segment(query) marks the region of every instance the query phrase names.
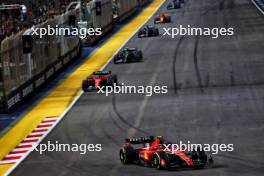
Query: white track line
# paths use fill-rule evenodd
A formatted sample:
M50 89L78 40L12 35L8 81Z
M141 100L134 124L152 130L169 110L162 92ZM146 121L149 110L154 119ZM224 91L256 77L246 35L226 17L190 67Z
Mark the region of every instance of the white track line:
M48 130L50 128L46 127L38 127L33 130Z
M0 161L0 165L11 164L15 162L9 161Z
M35 137L29 138L26 137L23 141L26 140L39 140L39 137ZM22 141L21 141L21 142L22 142Z
M30 135L43 135L47 132L31 132Z
M10 152L18 152L27 150L28 149L22 148L15 148Z
M37 144L36 146L42 142L45 138L58 124L71 109L80 98L84 92L81 90L79 94L80 95L77 95L65 111L60 115L58 119L50 129L42 136L38 142L35 143ZM144 21L142 25L140 25L138 29L134 32L131 35L117 50L109 59L106 63L106 64L102 66L100 70L104 70L107 65L111 62L113 58L127 43L130 40L149 20L158 10L163 4L164 4L165 0L161 5L157 7L149 17ZM6 176L7 176L13 172L16 167L34 150L30 150L18 161L3 175ZM100 46L96 49L91 53L90 53L88 57L94 54L100 47ZM118 33L123 27L127 26L126 25L119 29ZM46 118L45 120L48 119L52 119L50 118ZM146 8L148 8L147 6ZM139 13L138 15L140 15Z
M24 155L22 154L9 154L4 157L19 157Z

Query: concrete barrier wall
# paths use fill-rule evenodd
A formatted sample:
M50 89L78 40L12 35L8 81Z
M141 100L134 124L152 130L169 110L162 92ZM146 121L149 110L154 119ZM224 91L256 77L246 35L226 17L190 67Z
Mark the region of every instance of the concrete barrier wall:
M32 73L29 77L28 70L28 58L23 54L22 39L22 32L13 36L7 38L1 42L0 53L0 111L3 112L7 111L12 108L24 99L39 89L44 83L52 78L55 74L59 72L72 61L76 58L81 48L81 43L79 37L51 36L43 36L43 38L39 38L39 36L32 36L32 40L33 44L31 57L32 59ZM85 7L88 13L88 27L95 28L101 28L104 35L113 28L113 5L115 5L117 14L115 21L121 22L128 18L137 10L139 6L143 6L151 0L94 0L87 3ZM35 27L42 27L47 28L48 25L55 27L57 24L60 27L68 25L69 14L75 14L78 22L80 20L78 15L79 9L74 9L62 15L57 16ZM102 12L100 15L96 14L95 3L100 1L102 6L101 7ZM98 41L101 36L89 37L88 41L90 44Z
M138 0L139 7L140 6L144 6L150 2L152 0Z
M91 36L88 38L89 42L87 42L91 45L97 42L100 38L113 29L113 15L112 4L111 0L95 0L88 3L88 5L90 9L91 23L88 27L95 28L101 28L102 30L102 35L100 36ZM101 7L102 11L101 15L96 15L96 2L101 2Z
M22 52L22 45L21 34L20 34L13 36L9 37L2 41L1 46L1 59L2 71L3 85L3 89L6 90L5 94L7 94L15 89L25 82L26 78L26 74L25 69L26 71L26 66L25 59Z
M1 92L0 105L0 111L7 111L25 98L33 93L54 75L58 72L77 56L80 50L80 42L78 37L69 37L47 36L43 36L43 38L33 35L32 38L32 52L31 57L32 65L31 69L32 69L31 75L28 74L28 64L26 55L23 54L22 37L22 32L15 35L8 37L1 42L0 58L1 78L0 88ZM53 26L58 25L60 26L67 22L65 15L60 15L41 24L36 26L39 28L47 28L48 25Z
M88 4L91 6L91 12L93 27L96 28L104 28L109 25L113 23L113 16L112 5L111 0L94 0L96 1L92 1ZM100 15L96 15L95 2L101 2L102 6L102 14Z
M113 1L114 5L115 3L117 7L117 15L116 19L118 22L122 22L123 21L133 14L137 9L139 5L138 0L117 0Z

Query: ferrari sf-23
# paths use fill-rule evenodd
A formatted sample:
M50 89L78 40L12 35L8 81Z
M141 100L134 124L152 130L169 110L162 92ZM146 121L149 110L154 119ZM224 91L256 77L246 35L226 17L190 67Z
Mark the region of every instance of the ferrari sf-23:
M184 167L197 169L201 169L208 165L213 163L212 157L207 155L203 150L199 149L189 152L184 151L180 150L175 150L170 147L170 149L167 149L164 144L169 144L164 141L163 137L159 136L155 137L151 136L149 137L143 137L135 139L126 139L122 148L120 149L119 156L121 163L126 164L136 164L151 167L158 169L164 169L168 170L175 167L178 168L184 168ZM135 145L141 145L141 147L137 146Z
M82 90L86 92L92 90L97 90L102 87L110 86L114 86L114 84L118 84L117 77L117 76L110 71L96 71L90 76L84 80L83 79L82 86Z

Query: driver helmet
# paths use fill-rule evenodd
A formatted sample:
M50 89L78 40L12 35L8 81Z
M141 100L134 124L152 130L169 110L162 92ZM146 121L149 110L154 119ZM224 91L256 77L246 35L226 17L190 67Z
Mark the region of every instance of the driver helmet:
M164 140L163 136L157 136L157 138L156 136L157 142L158 140L161 145L164 141Z

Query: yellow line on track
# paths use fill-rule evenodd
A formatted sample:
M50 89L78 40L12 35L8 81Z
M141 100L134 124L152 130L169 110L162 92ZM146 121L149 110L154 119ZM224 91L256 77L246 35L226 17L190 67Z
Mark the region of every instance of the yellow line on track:
M5 174L12 166L13 165L10 164L6 165L1 165L0 168L0 174L1 176Z
M87 59L87 61L78 68L72 73L59 85L37 105L28 113L11 129L0 139L0 158L2 158L8 153L26 137L45 117L50 116L59 116L63 114L67 108L75 98L80 94L81 90L81 83L83 79L84 79L94 71L98 70L106 64L112 56L134 33L155 11L165 0L153 0L153 2L147 7L135 18L128 24L115 34L104 44L99 48L91 55ZM0 176L5 174L11 166L9 165L0 165Z

